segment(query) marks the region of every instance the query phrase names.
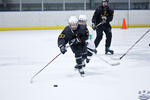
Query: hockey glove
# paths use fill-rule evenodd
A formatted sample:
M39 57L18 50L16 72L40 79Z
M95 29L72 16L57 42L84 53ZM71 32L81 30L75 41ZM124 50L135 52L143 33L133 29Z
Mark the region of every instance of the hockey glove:
M92 23L92 29L95 30L96 30L96 27L94 23Z
M72 39L71 41L73 44L77 44L81 43L81 40L78 38L74 38L76 39Z
M64 54L66 53L64 52L68 52L67 51L65 46L61 46L60 49L61 53Z

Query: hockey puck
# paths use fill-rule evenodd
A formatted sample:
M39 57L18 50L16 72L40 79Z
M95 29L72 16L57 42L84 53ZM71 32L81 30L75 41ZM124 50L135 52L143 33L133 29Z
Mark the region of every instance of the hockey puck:
M58 85L53 85L53 87L58 87Z
M150 44L149 45L150 47Z

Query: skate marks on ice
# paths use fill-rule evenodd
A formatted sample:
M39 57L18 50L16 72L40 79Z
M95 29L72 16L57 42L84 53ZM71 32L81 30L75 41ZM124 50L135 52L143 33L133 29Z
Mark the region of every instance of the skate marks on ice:
M94 55L89 63L86 64L86 67L83 67L83 69L85 73L84 77L85 75L85 77L90 76L100 76L105 74L105 72L110 70L110 68L114 68L109 66L116 66L120 65L120 61L118 60L113 60L110 55L106 55L96 54L98 55ZM81 77L78 71L76 71L72 69L73 70L72 73L65 75L68 77Z
M70 71L67 75L66 73L66 77L72 78L72 77L84 77L82 78L90 76L97 76L102 75L104 74L100 71L100 67L98 66L92 65L94 66L88 65L87 66L83 68L84 72L84 75L82 76L81 75L78 71L78 70L73 69L71 70Z
M142 61L143 60L144 61L148 61L149 63L150 55L149 57L150 53L150 51L149 53L150 48L145 48L147 49L143 48L145 49L141 48L142 49L139 48L135 50L133 50L122 59L119 58L124 54L122 53L116 53L113 55L111 55L99 54L96 56L103 56L101 57L105 56L109 57L111 60L122 61L120 60L124 61L122 60L127 59L134 60L134 59Z
M84 78L84 77L93 76L102 75L102 73L101 72L97 72L86 70L84 70L85 73L82 77L78 71L73 71L75 72L69 73L67 74L66 77L71 78L75 77L79 77Z
M94 76L103 75L103 73L99 72L89 71L85 70L85 72L84 76L82 76L78 73L80 72L75 71L77 72L71 73L66 75L66 77L72 78L73 77L79 77L84 78L85 77Z
M26 61L28 60L26 58L14 57L0 57L0 62L1 60L0 65L0 67L4 67L5 65L5 67L9 66L18 65L31 65L35 63L33 62Z
M1 60L0 65L0 67L4 67L18 65L35 65L43 63L44 61L34 59L34 60L30 58L22 57L0 57L0 62Z
M84 77L90 77L101 76L105 74L105 72L108 72L109 70L107 66L103 65L99 62L98 61L100 60L98 60L94 58L93 58L91 62L86 65L87 66L83 68L84 72L85 72ZM65 76L69 78L76 77L81 77L80 73L76 70L72 69L73 70L69 70L71 71Z

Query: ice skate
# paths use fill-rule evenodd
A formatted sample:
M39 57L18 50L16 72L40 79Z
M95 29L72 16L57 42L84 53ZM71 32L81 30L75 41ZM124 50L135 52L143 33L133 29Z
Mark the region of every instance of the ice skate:
M112 49L111 51L109 47L105 49L105 54L108 54L113 55L114 53L114 51Z

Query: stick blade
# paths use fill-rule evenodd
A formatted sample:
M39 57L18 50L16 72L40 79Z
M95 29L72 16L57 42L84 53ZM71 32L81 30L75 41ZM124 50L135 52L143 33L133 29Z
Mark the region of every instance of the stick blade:
M112 60L122 60L119 58L111 57Z
M30 80L30 82L32 85L34 81L33 80L33 76Z
M119 61L118 63L111 64L112 66L116 66L120 65Z

